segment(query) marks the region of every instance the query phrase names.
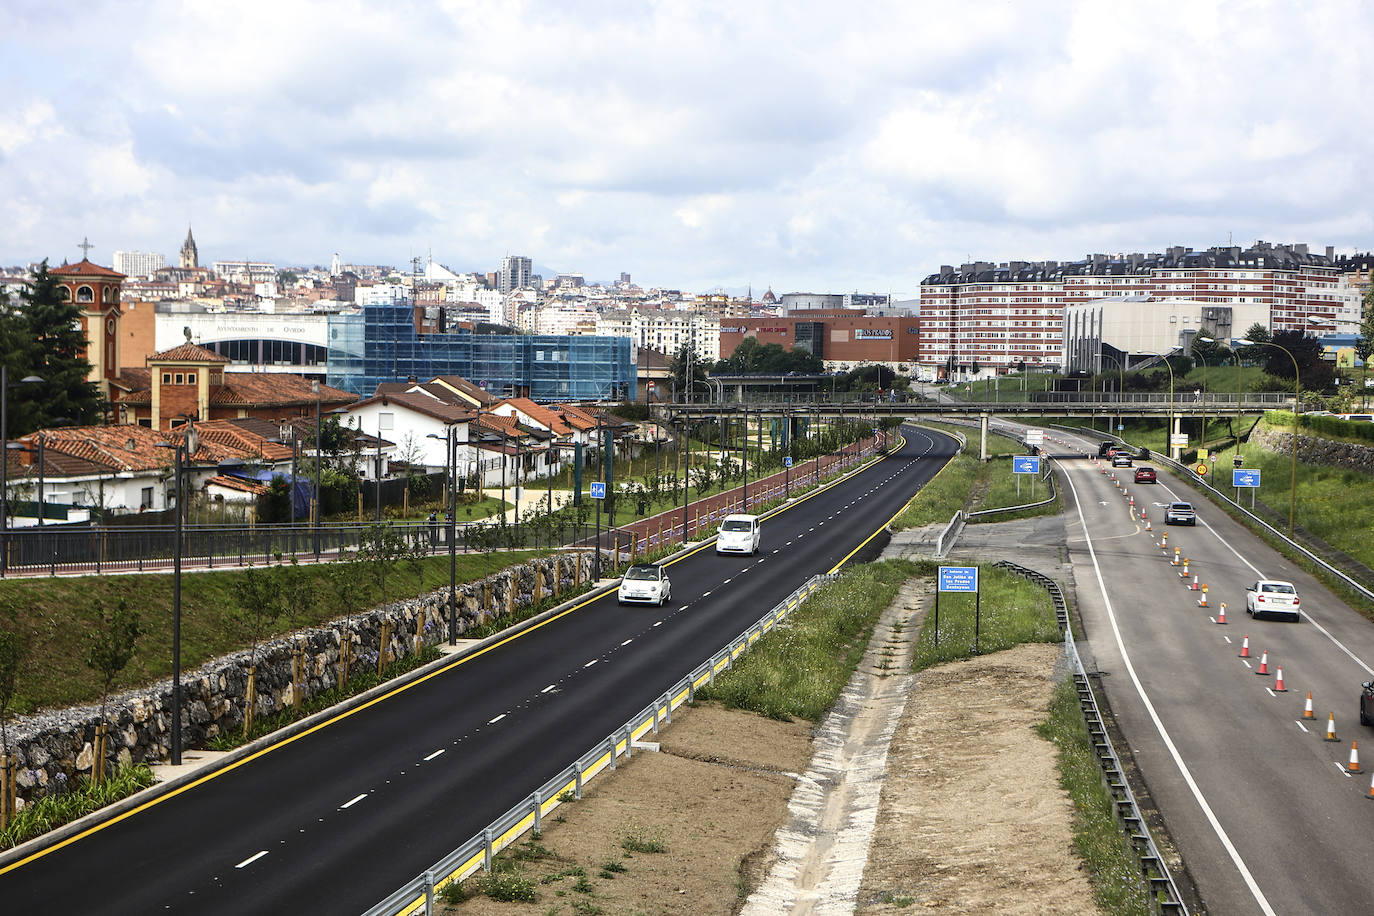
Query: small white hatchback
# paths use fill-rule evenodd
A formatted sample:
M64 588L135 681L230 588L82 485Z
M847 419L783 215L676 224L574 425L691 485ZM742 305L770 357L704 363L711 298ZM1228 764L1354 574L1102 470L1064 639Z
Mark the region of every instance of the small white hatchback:
M728 553L756 554L760 546L761 532L760 520L757 516L744 514L733 514L723 518L718 534L716 545L716 555Z

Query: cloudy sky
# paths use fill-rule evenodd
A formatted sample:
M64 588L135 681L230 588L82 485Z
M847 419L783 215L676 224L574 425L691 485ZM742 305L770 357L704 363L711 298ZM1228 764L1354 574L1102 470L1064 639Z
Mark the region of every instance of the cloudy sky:
M1371 248L1370 167L1374 157L1368 90L1374 83L1374 4L1363 2L1080 2L598 2L247 2L5 0L0 6L0 265L80 258L79 241L89 236L94 260L108 264L115 249L158 250L172 262L190 224L204 261L238 258L325 265L336 250L346 262L404 265L418 253L459 270L491 271L507 253L531 256L538 268L682 289L873 291L914 297L922 275L965 260L1074 259L1092 253L1296 240L1349 252Z

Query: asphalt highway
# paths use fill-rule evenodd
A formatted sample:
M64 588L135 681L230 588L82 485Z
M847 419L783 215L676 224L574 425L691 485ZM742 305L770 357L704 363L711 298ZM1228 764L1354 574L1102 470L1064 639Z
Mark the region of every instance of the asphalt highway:
M280 912L337 914L363 911L470 837L644 707L809 577L835 568L893 515L954 453L953 439L907 427L905 446L885 459L766 518L757 557L715 556L711 545L670 563L673 599L667 608L619 607L612 592L479 653L460 659L426 678L212 776L0 875L0 912L229 914Z
M1085 634L1105 692L1145 782L1185 861L1210 914L1368 913L1374 910L1374 878L1369 848L1374 826L1370 771L1374 768L1374 730L1357 724L1358 685L1374 676L1374 627L1324 587L1162 469L1157 485L1134 485L1132 469L1116 469L1121 488L1085 452L1096 454L1096 441L1054 432L1046 447L1066 473L1068 538ZM1245 586L1261 577L1294 581L1301 597L1302 621L1252 620L1245 614ZM1190 500L1197 509L1197 527L1163 525L1163 507L1172 499ZM1353 738L1365 754L1359 774L1347 771ZM1189 561L1189 577L1168 562L1176 546ZM1193 574L1209 587L1205 609L1191 587ZM1339 742L1323 741L1332 712ZM1314 719L1303 720L1308 691L1313 696ZM1242 641L1248 635L1252 659L1239 658ZM1258 675L1261 656L1267 650L1269 676ZM1280 665L1287 692L1274 690ZM1224 601L1227 625L1215 622ZM1168 550L1157 546L1167 529ZM1147 510L1152 531L1138 517Z

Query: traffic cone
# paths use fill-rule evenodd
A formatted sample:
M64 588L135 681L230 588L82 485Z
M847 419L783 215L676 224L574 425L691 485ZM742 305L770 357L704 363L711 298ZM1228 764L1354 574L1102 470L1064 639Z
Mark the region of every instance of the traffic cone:
M1190 560L1188 557L1184 557L1183 566L1181 576L1186 579L1190 573L1189 572L1189 568Z
M1325 741L1332 742L1338 742L1339 740L1336 734L1334 722L1334 713L1330 713L1329 716L1328 725L1324 739Z
M1371 776L1371 784L1369 793L1367 798L1374 800L1374 773Z
M1171 565L1176 566L1180 566L1180 556L1181 550L1176 547L1174 553L1171 563Z
M1284 683L1282 665L1277 666L1276 681L1272 689L1275 692L1287 692L1287 689Z
M1250 658L1250 653L1248 641L1248 634L1243 637L1243 642L1239 656L1241 659Z
M1306 697L1305 705L1303 715L1303 719L1311 720L1315 718L1314 714L1312 697L1310 691L1308 691Z
M1199 585L1198 576L1194 575L1190 586L1190 590L1197 591L1199 590Z
M1352 738L1352 746L1347 771L1350 773L1356 773L1360 772L1360 767L1358 758L1357 741Z
M1261 658L1260 664L1255 674L1263 676L1267 676L1269 673L1267 665L1267 650L1263 650Z
M1152 531L1152 527L1148 517L1143 516L1141 517L1145 517L1145 530L1148 532Z
M1219 625L1227 625L1226 614L1226 607L1225 603L1221 603L1219 610L1219 613L1216 619L1216 623Z
M1206 584L1201 585L1201 596L1198 600L1199 607L1206 608L1207 606L1207 594L1208 588Z

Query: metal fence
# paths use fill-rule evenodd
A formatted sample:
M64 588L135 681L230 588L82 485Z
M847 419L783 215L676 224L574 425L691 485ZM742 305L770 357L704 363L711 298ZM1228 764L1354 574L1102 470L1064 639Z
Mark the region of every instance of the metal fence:
M576 760L473 837L440 859L424 872L366 911L366 916L389 916L423 911L427 916L433 912L436 890L449 883L461 880L481 869L491 871L494 855L512 844L528 830L542 831L542 819L566 800L580 799L584 782L607 769L616 770L618 757L630 758L640 737L651 731L656 734L660 724L671 724L673 710L694 700L697 688L712 682L718 673L731 667L734 660L809 597L814 590L834 577L816 574L727 645Z

